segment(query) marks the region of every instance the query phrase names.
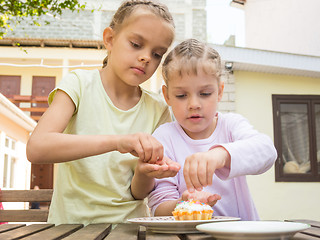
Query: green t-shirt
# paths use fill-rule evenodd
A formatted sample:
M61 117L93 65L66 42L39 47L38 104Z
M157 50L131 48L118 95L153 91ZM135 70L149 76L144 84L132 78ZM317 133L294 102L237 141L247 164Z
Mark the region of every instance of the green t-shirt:
M145 200L134 200L131 194L130 186L137 160L134 156L113 151L108 153L64 163L58 163L58 172L55 178L54 192L49 214L48 222L57 224L68 223L81 223L85 224L106 222L107 223L116 223L125 222L128 218L148 216L149 211ZM128 134L140 132L151 133L160 125L171 120L169 109L160 95L142 89L142 95L140 101L132 108L126 111L119 109L113 105L103 87L98 70L75 70L67 75L49 95L49 104L51 103L57 90L62 90L69 95L76 107L75 112L65 130L66 134L91 135L103 135Z

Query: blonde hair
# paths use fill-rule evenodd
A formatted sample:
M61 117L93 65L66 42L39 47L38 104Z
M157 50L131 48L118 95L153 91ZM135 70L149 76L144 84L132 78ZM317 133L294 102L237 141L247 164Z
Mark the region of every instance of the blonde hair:
M157 16L161 17L163 19L169 23L175 28L173 18L166 5L154 0L128 0L123 2L114 15L109 26L110 27L114 30L117 30L121 28L121 26L125 19L129 17L134 11L140 7L144 7L144 8ZM108 60L108 56L106 56L106 57L103 61L103 66L104 68L107 64Z
M162 66L162 74L167 86L171 75L178 74L179 77L185 74L193 74L197 75L197 73L200 67L206 74L210 74L214 75L217 79L219 84L221 75L221 59L219 53L208 45L195 39L189 39L182 42L176 46L173 50L169 52Z

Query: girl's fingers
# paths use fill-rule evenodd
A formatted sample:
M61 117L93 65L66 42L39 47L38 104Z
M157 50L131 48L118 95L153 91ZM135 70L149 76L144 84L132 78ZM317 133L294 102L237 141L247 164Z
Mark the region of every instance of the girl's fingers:
M202 187L204 187L208 185L207 180L207 165L206 161L202 162L199 162L198 167L198 175L197 173L199 181L199 182Z
M134 150L129 153L136 157L140 158L138 154L135 150Z
M141 135L140 138L140 143L143 149L144 153L144 157L143 162L156 163L157 161L161 161L163 157L163 147L153 136L149 135Z
M147 163L141 161L139 164L140 164L140 168L143 173L150 177L156 178L160 178L173 177L177 174L180 168L180 165L177 163L167 158L163 158L163 159L161 162L161 164L157 164Z
M199 179L199 163L196 161L191 161L189 172L191 182L192 186L197 190L200 191L202 190L202 186Z
M180 169L181 168L180 164L176 163L172 163L174 164L169 165L170 169L175 172L177 173Z
M213 184L212 183L213 175L216 169L215 168L214 164L213 164L209 161L207 164L208 168L207 166L207 171L206 175L207 179L207 183L209 186Z
M192 159L187 158L184 167L184 171L183 171L186 184L187 188L189 191L191 193L195 191L195 189L199 191L203 190L202 189L202 187L199 181L198 176L198 162L196 161L192 161Z
M138 143L137 143L133 145L134 147L134 148L130 153L135 156L139 157L139 159L143 161L145 157L144 156L144 151L139 141Z
M221 196L217 194L213 194L215 195L210 195L208 198L209 205L212 206L216 204L219 199L220 201L221 197Z
M153 144L153 151L151 161L152 163L156 163L158 161L162 161L164 156L163 155L163 147L155 138Z
M184 167L183 172L186 185L187 188L190 193L194 192L195 190L192 184L189 173L189 167L190 169L189 163L190 162L186 161Z
M151 159L152 155L152 144L147 136L143 134L139 136L139 142L143 152L143 158L141 160L145 162L147 162Z
M144 173L149 174L156 171L159 171L160 167L159 165L145 163L141 163L144 165L142 165L143 171Z
M180 164L164 156L163 158L163 162L168 165L170 170L173 171L177 172L179 171L181 167Z

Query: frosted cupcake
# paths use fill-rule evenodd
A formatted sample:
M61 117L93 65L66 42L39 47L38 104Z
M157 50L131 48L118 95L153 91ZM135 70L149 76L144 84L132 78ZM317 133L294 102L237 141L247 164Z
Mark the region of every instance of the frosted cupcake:
M186 201L180 201L176 206L173 212L172 213L176 221L177 220L208 220L212 218L213 210L210 205L193 200L190 200Z

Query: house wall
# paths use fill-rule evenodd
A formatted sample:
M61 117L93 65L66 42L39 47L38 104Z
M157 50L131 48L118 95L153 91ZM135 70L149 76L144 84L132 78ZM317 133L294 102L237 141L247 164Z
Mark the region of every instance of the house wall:
M319 43L320 35L320 13L319 15L320 4L320 0L310 0L306 1L296 0L270 0L266 1L256 0L247 0L244 6L245 16L245 29L246 47L284 52L320 56L320 47Z
M273 139L273 126L272 103L271 94L315 94L319 95L320 83L320 78L312 78L296 76L269 74L252 72L235 71L236 101L236 112L245 116L256 129L268 135ZM247 178L250 189L258 211L262 220L287 219L309 219L320 220L320 208L319 204L320 194L320 183L301 182L297 183L293 182L275 182L275 177L274 166L268 172L258 176L248 176Z
M56 77L56 84L60 81L65 74L71 70L80 68L87 69L98 68L96 67L81 67L81 65L97 65L101 64L106 54L106 50L89 49L57 48L26 47L21 48L15 47L0 47L2 58L0 59L0 63L8 63L16 65L14 66L0 66L0 75L16 75L21 76L21 95L30 95L32 90L32 76L51 76ZM47 66L55 66L54 68L42 67L41 64ZM23 67L19 65L30 65L30 67ZM67 66L77 66L75 67L69 67Z
M30 181L31 163L27 161L26 152L26 144L29 137L30 130L25 129L25 128L10 119L10 115L15 113L11 112L1 100L0 102L0 181L0 186L2 189L4 188L2 183L3 179L3 167L5 148L5 139L8 137L14 141L15 141L15 148L14 152L9 153L16 158L13 164L10 159L10 161L13 166L14 171L13 173L14 177L13 188L16 189L29 189L30 185ZM3 203L4 208L9 209L17 209L26 207L24 203Z
M27 141L29 137L29 132L27 131L22 127L13 122L13 121L6 116L0 112L0 131L5 132L7 136L21 142L25 144Z

